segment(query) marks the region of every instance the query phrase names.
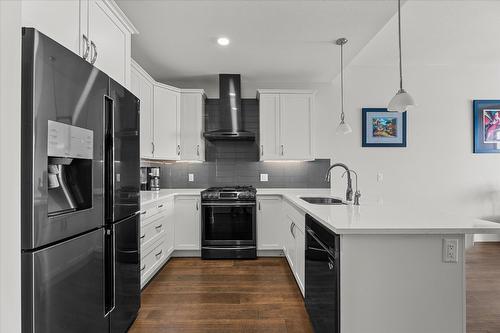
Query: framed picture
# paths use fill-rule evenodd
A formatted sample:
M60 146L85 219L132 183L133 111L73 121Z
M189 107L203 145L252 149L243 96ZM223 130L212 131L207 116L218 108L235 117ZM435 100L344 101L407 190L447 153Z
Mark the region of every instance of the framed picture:
M390 112L385 108L362 108L362 147L406 147L407 117L406 112L402 113L396 112Z
M473 122L474 134L473 132L474 142L473 149L474 153L500 153L500 100L474 100L473 105Z

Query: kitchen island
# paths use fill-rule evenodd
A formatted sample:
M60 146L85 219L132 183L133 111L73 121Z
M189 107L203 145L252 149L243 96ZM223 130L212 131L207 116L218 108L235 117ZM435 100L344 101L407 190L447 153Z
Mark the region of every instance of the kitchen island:
M307 214L340 237L340 325L342 333L423 333L465 333L465 293L465 235L477 233L500 233L500 224L476 219L457 216L444 212L417 209L413 206L364 204L360 206L340 205L327 206L310 204L299 198L303 196L330 196L330 189L257 189L259 207L265 212L265 199L274 199L267 220L265 213L258 214L258 228L268 228L270 224L287 225L286 220L291 217L298 228L293 234L299 240L291 252L291 244L285 239L289 227L273 229L283 231L274 233L276 247L284 250L300 289L305 295L304 285L303 237L305 232L303 218ZM158 193L141 193L143 203L150 204L158 200L178 196L198 196L201 190L162 190ZM449 240L453 246L451 258L445 256L445 240Z

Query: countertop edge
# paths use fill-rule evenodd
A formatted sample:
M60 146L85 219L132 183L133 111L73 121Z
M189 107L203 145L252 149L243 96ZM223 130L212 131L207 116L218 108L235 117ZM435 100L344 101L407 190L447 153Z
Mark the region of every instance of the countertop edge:
M441 227L435 228L396 228L392 227L370 228L348 228L336 228L332 225L306 207L306 204L301 205L297 196L283 193L284 189L275 189L275 192L271 189L266 188L264 193L258 193L257 196L278 196L285 200L290 204L302 212L309 215L319 222L328 229L340 235L439 235L468 234L500 234L500 225L497 227L492 225L491 228L483 226L468 228L453 227L445 228ZM148 205L155 202L178 196L194 196L199 195L203 189L172 189L171 192L163 193L159 192L155 198L144 200L141 199L141 205ZM311 191L326 190L328 189L304 189L304 191ZM477 219L479 221L487 223L493 223L495 222Z

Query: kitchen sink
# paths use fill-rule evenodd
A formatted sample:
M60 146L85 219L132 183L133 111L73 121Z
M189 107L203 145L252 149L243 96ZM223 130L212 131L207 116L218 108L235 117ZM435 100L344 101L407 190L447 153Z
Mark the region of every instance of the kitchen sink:
M345 205L345 204L342 200L334 198L328 197L301 197L299 198L311 204L324 205Z

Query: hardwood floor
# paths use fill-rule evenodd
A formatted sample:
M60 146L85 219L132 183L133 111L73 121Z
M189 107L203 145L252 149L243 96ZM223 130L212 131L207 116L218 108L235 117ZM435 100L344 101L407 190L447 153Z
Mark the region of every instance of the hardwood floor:
M273 333L313 333L300 291L284 258L260 258L256 260L226 260L204 261L193 258L173 258L145 289L142 294L142 305L137 319L129 333L170 333L174 332L191 333L256 333L260 332Z
M467 251L466 261L467 289L467 333L500 333L500 243L476 243L476 245Z
M284 258L261 258L257 260L227 260L205 261L193 258L173 258L142 293L142 306L136 321L129 333L256 333L260 332L273 333L313 333L299 289ZM467 333L500 333L500 243L481 243L467 251L466 265L467 285Z

